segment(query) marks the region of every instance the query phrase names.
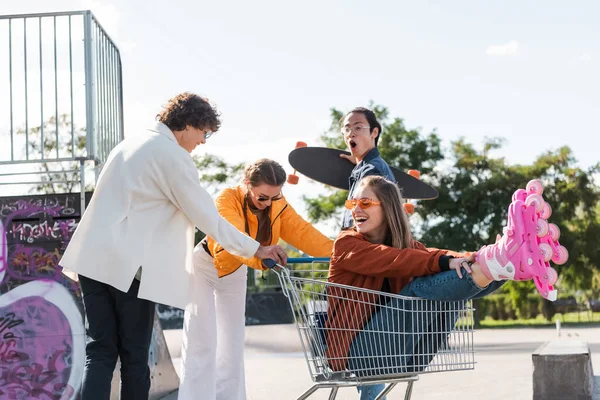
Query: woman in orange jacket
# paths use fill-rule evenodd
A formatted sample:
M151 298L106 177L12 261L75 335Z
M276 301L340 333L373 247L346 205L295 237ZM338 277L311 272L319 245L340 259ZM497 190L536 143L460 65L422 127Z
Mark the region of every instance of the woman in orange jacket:
M259 258L243 258L229 253L218 243L208 236L194 250L193 302L185 309L182 355L182 369L179 400L202 398L208 400L242 400L246 399L243 354L247 274L247 267L265 270ZM301 217L283 197L282 188L287 176L282 166L273 160L261 159L247 167L243 184L225 189L215 200L219 213L239 230L245 233L264 245L277 244L280 238L286 242L313 257L329 257L334 243Z

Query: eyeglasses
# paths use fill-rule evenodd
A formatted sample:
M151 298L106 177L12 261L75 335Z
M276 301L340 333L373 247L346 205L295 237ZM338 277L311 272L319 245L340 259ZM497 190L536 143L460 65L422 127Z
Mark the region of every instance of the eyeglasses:
M370 129L370 126L366 125L359 124L352 126L345 126L341 128L341 133L346 136L349 136L352 132L359 133L363 130L366 129Z
M361 209L366 209L371 207L372 206L380 206L382 202L371 200L373 199L366 198L362 198L360 199L350 199L345 201L345 205L346 209L351 210L356 207L357 203Z
M210 131L206 131L204 136L205 140L207 140L213 135L214 135L215 132Z

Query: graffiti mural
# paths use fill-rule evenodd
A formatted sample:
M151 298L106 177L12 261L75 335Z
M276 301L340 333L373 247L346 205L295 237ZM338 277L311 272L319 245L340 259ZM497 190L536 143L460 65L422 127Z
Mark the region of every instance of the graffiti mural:
M79 193L47 196L25 196L0 198L0 399L35 399L46 400L78 399L85 357L85 340L81 296L78 284L63 275L57 265L76 226L79 218Z

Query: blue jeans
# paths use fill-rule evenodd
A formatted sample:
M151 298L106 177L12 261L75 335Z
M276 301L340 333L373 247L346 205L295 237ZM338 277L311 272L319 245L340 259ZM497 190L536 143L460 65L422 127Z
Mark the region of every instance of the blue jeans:
M424 298L433 302L392 299L387 305L382 305L351 344L348 367L359 376L419 372L427 366L439 349L445 346L449 334L457 320L460 308L455 307L456 312L447 309L448 305L442 301L463 301L484 297L501 287L506 281L496 281L483 288L476 285L471 276L462 268L463 278L459 278L456 271L449 271L427 276L415 278L398 293L403 296ZM357 386L361 400L373 400L384 388L384 384ZM415 328L418 332L414 334Z
M86 316L86 357L82 388L82 400L110 400L111 382L116 363L119 356L121 361L121 399L147 400L149 396L150 383L150 373L148 363L149 351L152 335L155 307L155 303L137 297L140 282L135 278L128 292L124 293L106 284L84 277L79 275Z

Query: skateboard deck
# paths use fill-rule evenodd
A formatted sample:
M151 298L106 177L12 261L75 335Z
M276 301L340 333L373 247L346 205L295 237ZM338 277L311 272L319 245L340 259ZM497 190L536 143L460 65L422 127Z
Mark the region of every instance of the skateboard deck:
M293 150L289 155L288 160L292 167L298 172L315 181L337 188L345 190L349 190L349 178L355 165L348 160L341 158L340 154L350 154L349 152L337 149L322 147L300 147ZM438 193L434 188L414 177L398 169L391 167L398 185L401 189L404 198L409 199L434 199L438 197Z

